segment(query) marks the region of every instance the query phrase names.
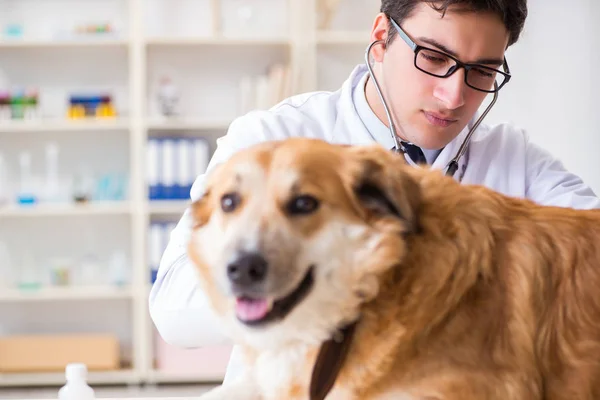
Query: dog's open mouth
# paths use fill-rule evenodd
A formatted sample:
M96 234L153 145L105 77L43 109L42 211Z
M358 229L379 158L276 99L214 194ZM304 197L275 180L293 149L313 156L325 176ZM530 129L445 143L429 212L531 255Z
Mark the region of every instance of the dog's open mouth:
M310 267L308 271L303 279L296 289L288 295L280 299L276 300L269 298L252 298L243 296L236 298L235 310L237 318L246 325L253 326L262 325L276 320L285 318L293 309L297 305L303 300L313 287L314 281L314 267Z

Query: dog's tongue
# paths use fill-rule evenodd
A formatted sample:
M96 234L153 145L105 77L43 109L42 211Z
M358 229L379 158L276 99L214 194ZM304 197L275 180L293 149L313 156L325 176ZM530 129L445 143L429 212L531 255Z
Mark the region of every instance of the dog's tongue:
M271 303L268 299L264 299L236 298L236 313L238 318L244 321L256 321L262 319L267 315L271 307Z

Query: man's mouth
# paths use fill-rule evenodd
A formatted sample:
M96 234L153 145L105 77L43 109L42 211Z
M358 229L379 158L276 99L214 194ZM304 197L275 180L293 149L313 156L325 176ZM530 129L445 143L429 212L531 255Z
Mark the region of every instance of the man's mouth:
M296 289L286 296L277 300L267 297L262 298L242 296L236 298L235 311L237 318L243 323L250 326L257 326L285 318L308 294L312 288L314 283L314 266L308 270L305 276Z
M453 123L457 121L457 119L442 116L442 115L430 112L424 111L423 111L425 118L433 125L441 127L447 127L451 125Z

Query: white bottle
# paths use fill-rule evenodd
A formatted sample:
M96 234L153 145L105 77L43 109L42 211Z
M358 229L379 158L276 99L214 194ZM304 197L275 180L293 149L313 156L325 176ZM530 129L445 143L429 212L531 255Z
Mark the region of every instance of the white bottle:
M58 400L95 400L95 392L87 383L87 368L85 364L77 363L67 364L66 371L66 383L59 391L58 396Z
M33 182L33 176L31 170L31 153L28 151L24 151L19 154L20 172L20 187L18 195L18 204L32 204L36 203L36 198L34 193L35 189L35 186Z
M129 282L129 270L127 257L123 251L115 251L110 258L108 267L110 276L110 283L115 286L120 287L126 286Z
M44 194L45 200L49 202L59 201L60 192L58 176L58 164L59 148L56 143L47 143L45 151L46 155L45 166L46 171Z
M14 284L14 282L12 270L13 266L9 250L7 245L2 241L0 241L0 290L12 288Z
M9 201L9 196L8 191L9 193L8 182L8 177L6 165L3 154L0 152L0 206L7 204Z

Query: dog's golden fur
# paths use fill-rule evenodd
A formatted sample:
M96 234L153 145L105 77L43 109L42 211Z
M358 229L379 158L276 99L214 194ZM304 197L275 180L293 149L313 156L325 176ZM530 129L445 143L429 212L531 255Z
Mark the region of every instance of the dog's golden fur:
M210 175L205 196L194 204L195 228L189 250L212 304L237 342L247 351L250 378L242 378L230 386L221 387L211 394L220 399L306 399L309 379L319 345L343 323L358 317L356 336L329 399L500 400L600 400L600 212L540 206L526 200L507 197L484 187L462 185L436 171L407 166L402 158L378 146L343 146L310 139L291 139L280 142L266 143L241 151ZM233 236L259 235L261 244L270 241L297 254L309 254L317 269L327 269L327 274L316 275L316 287L287 318L264 328L245 327L233 317L231 295L222 279L223 257L207 254L226 252L234 248L224 245ZM289 216L277 205L292 191L311 193L322 202L318 212L299 218ZM241 185L242 201L239 212L224 215L219 209L220 195ZM252 207L254 218L262 221L259 231L251 229L241 217L245 207ZM327 300L319 282L331 276L340 282L327 286L337 300ZM292 265L302 264L289 254L290 284L297 285L301 275ZM354 229L346 241L330 239L343 224ZM288 369L291 374L268 375L271 368ZM328 252L319 253L317 239ZM251 197L260 196L259 202L252 203Z

